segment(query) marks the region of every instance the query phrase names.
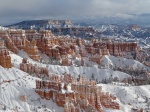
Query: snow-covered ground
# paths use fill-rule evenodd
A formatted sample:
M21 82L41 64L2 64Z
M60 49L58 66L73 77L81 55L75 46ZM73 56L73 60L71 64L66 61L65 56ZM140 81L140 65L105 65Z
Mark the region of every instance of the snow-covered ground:
M118 57L105 55L105 56L102 57L101 62L102 64L108 66L117 67L118 69L118 67L122 68L129 67L135 69L133 70L140 69L144 69L145 70L149 68L149 67L146 66L138 61L131 59L127 59L122 57Z
M0 30L4 30L8 29L8 28L0 26Z
M93 66L95 67L88 67L82 66L78 67L72 66L64 66L56 65L44 64L36 62L31 59L29 59L29 62L33 64L37 64L38 66L47 67L49 70L51 75L52 74L58 74L60 75L64 73L70 73L70 74L75 76L76 78L78 75L82 75L90 79L94 74L94 78L98 80L96 81L102 81L103 79L107 79L111 77L111 75L114 79L114 77L118 77L121 80L125 78L129 77L131 76L127 74L119 71L115 71L110 69L98 69L100 68ZM12 60L12 62L15 64L13 65L19 68L19 64L22 62L22 58L19 56L15 54L11 54ZM25 52L21 51L21 53L19 53L22 57L27 58L28 58L28 56Z
M135 109L138 108L148 108L147 104L148 104L149 101L150 103L150 85L136 86L119 86L122 84L114 84L116 85L110 84L99 84L97 85L102 86L103 90L103 91L110 92L112 94L116 95L119 100L120 100L122 105L123 105L122 108L123 111L125 112L129 112L131 107L131 104Z
M34 108L37 108L39 112L55 112L63 112L63 108L58 107L57 105L50 100L39 99L39 95L36 94L34 90L35 86L35 80L39 78L35 77L34 77L20 70L19 69L19 65L22 61L23 56L27 57L27 54L26 54L22 51L21 50L19 55L18 55L11 53L12 62L14 65L14 67L10 69L5 69L0 66L0 82L1 80L0 89L0 112L3 112L2 109L4 105L6 105L8 112L12 112L11 108L12 110L16 109L20 112L34 112ZM114 110L110 109L105 109L105 112L132 112L130 108L147 108L146 105L148 98L150 98L150 85L136 86L125 86L122 84L115 84L117 85L109 84L99 84L104 89L102 90L107 91L112 94L116 95L121 106L121 110L119 111ZM51 75L52 74L58 74L69 73L77 77L78 75L82 75L88 78L91 78L92 76L99 81L103 79L110 78L110 76L114 77L118 77L121 79L128 77L130 77L130 75L122 72L116 71L109 69L100 69L97 67L88 67L82 66L78 67L70 66L66 66L52 65L44 64L36 62L29 58L29 62L35 64L35 62L39 66L44 66L48 68ZM104 63L106 63L117 66L131 66L135 68L140 68L145 67L144 65L137 61L121 58L110 56L104 56L102 59ZM26 98L26 102L20 100L19 97L21 95L25 95L27 99ZM5 80L6 81L10 80L10 82L1 83Z
M46 110L45 112L49 112L51 110L55 109L56 112L63 112L63 108L58 107L57 105L50 100L51 101L40 99L39 101L40 96L36 94L34 90L35 88L35 80L39 78L37 78L30 76L26 73L16 68L6 69L0 67L0 77L1 81L0 90L0 112L3 107L4 109L4 105L6 105L6 109L9 110L17 110L17 112L31 112L35 111L32 109L37 108L38 111L39 109L39 112L43 112L45 110ZM26 97L26 102L23 101L18 98L22 95L25 95ZM10 82L1 82L5 80L6 81L10 80ZM44 105L46 106L46 108L41 106Z

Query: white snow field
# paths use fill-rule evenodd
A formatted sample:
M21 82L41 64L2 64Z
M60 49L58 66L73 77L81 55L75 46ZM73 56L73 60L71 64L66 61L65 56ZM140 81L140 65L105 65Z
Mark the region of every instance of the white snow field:
M132 67L134 69L146 69L150 68L146 66L138 61L131 59L127 59L122 57L118 57L105 55L105 56L102 57L101 62L102 64L107 65L111 65L113 67L121 67L119 68Z
M54 108L56 112L60 112L64 110L63 109L59 107L54 103L51 101L39 99L40 98L39 95L36 94L34 90L35 88L35 80L39 78L37 78L30 76L26 73L21 71L22 70L16 69L18 68L5 69L0 66L0 77L2 85L1 83L0 87L0 111L2 107L3 108L4 105L6 105L6 109L9 110L17 110L17 112L32 112L34 108L38 108L36 109L40 111L38 112L42 112L45 110L46 110L45 112L52 111L53 109ZM26 102L23 101L18 98L22 95L25 95L26 97ZM3 82L2 84L2 80L5 81L3 80L7 81L10 80L10 82ZM46 108L43 108L42 105L46 105Z
M14 67L10 69L4 69L4 68L0 66L0 112L16 112L14 111L21 112L63 112L63 108L58 107L55 103L51 100L40 99L39 95L35 93L34 88L35 90L35 80L37 79L41 80L40 79L36 77L34 77L20 70L19 69L19 65L22 61L22 57L18 55L11 53L12 62L14 65ZM116 110L103 108L105 112L132 112L131 108L147 108L147 104L146 103L148 99L149 97L150 99L150 85L136 86L125 86L122 84L116 83L118 84L99 84L97 85L102 86L103 90L111 93L112 94L116 95L118 98L117 102L121 105L121 110ZM66 72L71 74L77 77L79 74L84 76L88 78L91 78L93 73L95 80L96 78L99 82L103 79L110 78L110 76L114 77L118 77L121 79L128 77L130 77L130 75L122 72L116 71L114 71L110 69L100 69L96 67L85 67L83 66L79 67L69 66L65 66L53 65L43 64L36 62L29 58L29 62L35 64L35 62L39 66L44 66L48 68L50 73L51 74L55 74L53 73L60 75ZM105 56L101 59L105 61L102 62L108 63L113 65L122 66L128 65L136 68L145 67L144 65L137 61L114 57L112 56ZM26 101L22 101L19 97L22 96L26 96ZM19 54L26 57L27 55L23 53L24 54ZM6 111L3 110L4 107L6 107ZM120 64L120 63L124 63L125 64ZM120 60L122 61L117 61Z

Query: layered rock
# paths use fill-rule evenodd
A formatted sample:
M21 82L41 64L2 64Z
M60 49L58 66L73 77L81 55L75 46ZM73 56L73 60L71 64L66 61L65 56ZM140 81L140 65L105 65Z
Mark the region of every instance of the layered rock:
M6 48L4 42L4 40L0 38L0 65L5 68L11 68L12 67L11 58L9 54L9 52Z
M49 77L51 79L47 80L43 80L41 81L37 80L36 83L36 93L38 93L41 97L41 98L49 100L51 99L59 106L64 107L64 112L80 112L82 108L85 111L91 111L91 110L95 112L103 112L103 106L107 108L117 109L121 109L120 108L119 104L115 102L116 98L115 96L111 95L108 93L103 93L102 91L102 87L96 85L96 82L92 80L91 81L81 76L78 81L69 74L65 74L60 76L56 75L53 75ZM71 89L70 87L69 85L71 85Z
M0 37L4 39L6 44L6 46L7 48L15 53L18 53L19 50L23 49L28 53L29 57L35 60L39 61L40 59L38 52L37 45L36 47L36 42L35 40L37 36L35 31L31 31L29 30L28 32L28 29L25 33L25 30L7 29L9 30L1 30L0 33ZM27 35L29 39L29 40L26 37L26 35ZM29 41L31 39L32 39L31 42Z
M40 51L48 56L50 60L55 60L61 64L64 65L70 65L72 61L73 60L67 60L68 57L74 57L74 59L80 55L80 57L87 57L89 60L97 63L100 64L100 59L101 59L103 55L108 55L121 56L125 55L122 53L131 52L135 52L139 49L136 42L121 42L113 40L108 40L108 39L97 41L99 40L94 39L90 41L86 41L80 38L72 38L65 36L55 36L51 31L47 30L41 30L38 32L35 30L14 30L10 30L0 31L0 36L4 39L6 43L6 47L7 47L12 51L16 53L21 49L24 49L32 59L40 61L40 58L38 54L38 50L40 50Z
M36 76L40 78L43 77L49 77L49 73L47 68L43 67L40 67L36 65L38 64L33 64L29 63L27 59L25 57L22 61L22 63L20 65L20 70L21 70L30 74L35 74L38 75Z
M26 40L26 44L24 49L25 51L25 53L26 51L29 56L31 58L37 61L40 61L40 57L38 53L38 49L36 45L36 40L33 39L30 43L30 41Z

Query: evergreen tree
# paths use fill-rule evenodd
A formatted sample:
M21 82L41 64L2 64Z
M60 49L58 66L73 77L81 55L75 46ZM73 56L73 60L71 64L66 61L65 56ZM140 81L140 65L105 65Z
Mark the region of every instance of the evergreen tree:
M94 75L96 74L92 73L91 79L94 80L95 80L95 76Z

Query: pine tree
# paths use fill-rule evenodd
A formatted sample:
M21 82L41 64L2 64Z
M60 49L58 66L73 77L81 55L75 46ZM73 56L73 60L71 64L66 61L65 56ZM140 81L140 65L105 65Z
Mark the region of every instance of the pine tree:
M92 73L91 79L94 80L95 80L95 76L94 75L96 74Z

